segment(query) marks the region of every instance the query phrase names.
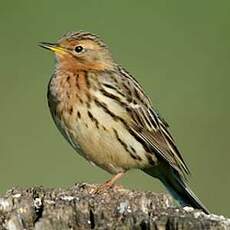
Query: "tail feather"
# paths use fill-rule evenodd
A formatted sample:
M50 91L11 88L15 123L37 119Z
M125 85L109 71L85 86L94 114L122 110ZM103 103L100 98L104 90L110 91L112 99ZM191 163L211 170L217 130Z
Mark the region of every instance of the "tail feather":
M192 191L185 183L182 179L177 177L178 176L174 176L174 179L173 177L169 179L167 178L162 178L161 180L162 182L170 193L174 198L176 200L180 203L181 206L191 206L196 209L199 209L203 211L207 214L211 214L198 198Z
M170 170L172 172L166 173L161 172L156 174L156 170L147 169L149 170L144 170L146 173L152 176L156 177L161 180L161 181L176 201L182 206L190 206L196 209L198 209L202 210L202 211L207 214L211 214L210 213L207 209L195 195L191 190L186 184L182 178L174 169Z

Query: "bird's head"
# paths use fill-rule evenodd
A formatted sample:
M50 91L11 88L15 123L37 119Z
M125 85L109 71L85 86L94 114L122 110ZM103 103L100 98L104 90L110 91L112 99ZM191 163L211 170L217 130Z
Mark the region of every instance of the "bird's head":
M44 48L48 49L54 52L57 62L57 68L63 68L67 70L90 70L88 69L101 71L106 70L110 70L114 68L114 63L111 55L107 47L104 42L95 35L85 32L78 32L74 33L69 33L63 36L57 43L53 43L41 42L39 45Z

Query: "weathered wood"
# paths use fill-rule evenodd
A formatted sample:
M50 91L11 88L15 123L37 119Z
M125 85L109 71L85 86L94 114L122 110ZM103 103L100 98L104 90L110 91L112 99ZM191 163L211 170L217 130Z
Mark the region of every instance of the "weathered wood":
M169 195L149 192L132 191L116 187L103 194L95 195L93 191L97 185L92 185L81 183L74 186L68 189L50 189L39 187L25 189L15 188L8 191L4 197L0 198L0 229L8 229L12 230L31 229L41 230L56 229L60 230L71 229L154 229L159 230L168 229L230 229L230 220L220 216L212 215L207 215L191 208L176 208L172 200Z

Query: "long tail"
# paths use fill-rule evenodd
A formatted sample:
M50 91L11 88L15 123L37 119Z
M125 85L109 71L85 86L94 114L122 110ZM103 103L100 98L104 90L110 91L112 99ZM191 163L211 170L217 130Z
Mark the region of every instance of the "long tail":
M211 214L210 213L207 209L195 195L191 190L186 184L182 178L174 169L170 169L170 173L168 170L168 173L164 171L159 173L159 170L156 174L156 170L154 170L148 169L143 171L146 172L146 173L161 180L161 181L165 186L169 192L178 203L182 206L190 206L196 209L198 209L202 210L202 211L207 214Z

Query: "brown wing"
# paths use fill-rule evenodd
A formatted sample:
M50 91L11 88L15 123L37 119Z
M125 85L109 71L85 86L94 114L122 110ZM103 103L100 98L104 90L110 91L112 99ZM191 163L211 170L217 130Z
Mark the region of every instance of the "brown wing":
M182 175L184 176L190 172L182 157L178 149L175 144L175 142L168 130L168 125L166 121L162 119L159 115L153 108L150 101L143 91L138 82L129 75L125 70L120 67L120 73L123 79L123 89L122 87L123 95L127 95L127 101L129 101L129 104L127 104L127 110L130 114L132 118L131 128L134 133L145 142L149 144L156 153L157 153Z

